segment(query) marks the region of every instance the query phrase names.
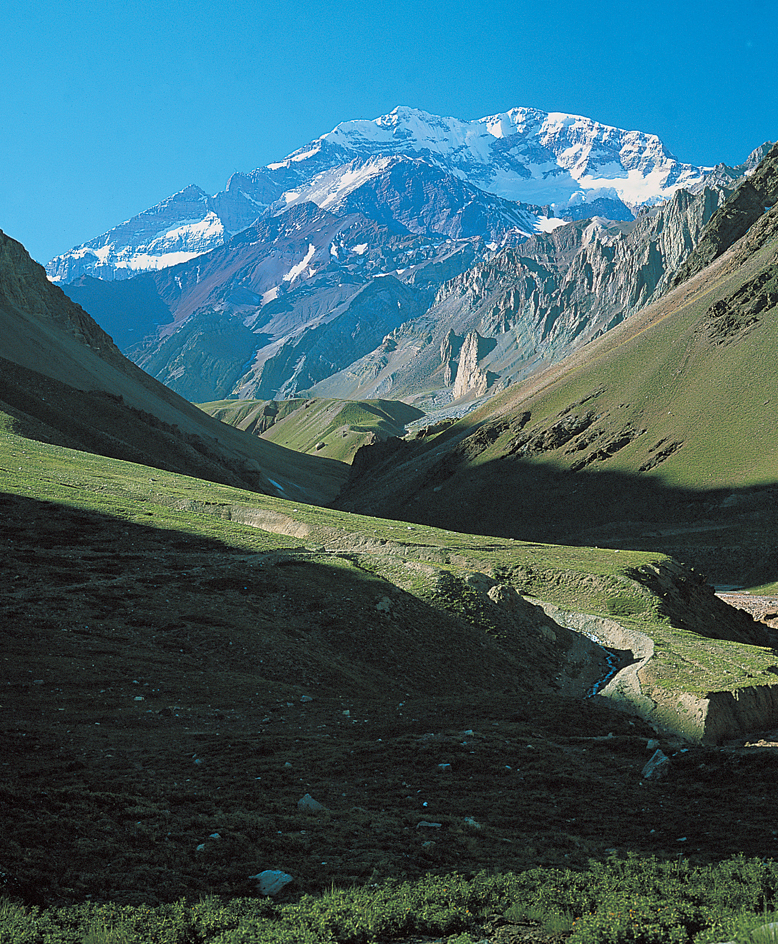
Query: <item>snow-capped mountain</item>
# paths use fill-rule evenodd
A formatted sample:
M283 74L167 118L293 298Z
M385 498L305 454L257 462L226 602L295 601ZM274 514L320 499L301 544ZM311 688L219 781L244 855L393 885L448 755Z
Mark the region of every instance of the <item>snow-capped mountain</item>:
M94 277L111 280L129 278L141 272L156 270L187 261L219 245L250 224L263 210L239 190L228 190L211 197L198 187L191 185L159 204L120 224L108 232L51 260L46 267L49 278L54 282L67 283L86 273Z
M411 232L458 236L482 235L487 242L515 244L536 231L549 231L564 220L600 215L612 219L630 219L638 208L664 201L679 189L698 186L710 170L677 161L655 135L617 129L582 117L522 108L472 121L439 117L416 109L401 107L377 119L346 122L277 163L231 177L224 192L211 196L193 185L104 234L50 261L46 269L53 282L68 283L85 274L104 279L119 279L186 261L223 243L261 217L280 214L291 205L307 201L335 213L368 198L374 218L391 219ZM433 196L443 188L456 193L460 206L458 223L428 210ZM403 179L402 198L397 199L391 179ZM419 180L412 188L406 185L410 176Z
M470 396L520 380L539 363L555 360L625 318L666 289L665 269L676 269L691 252L702 227L723 198L729 182L754 167L703 169L676 161L655 136L611 128L585 118L520 109L471 122L400 108L374 121L347 122L281 161L231 178L224 192L211 196L193 186L49 264L49 274L107 330L134 361L186 398L200 402L228 397L287 398L307 391L334 396Z
M416 109L401 107L373 121L346 121L308 147L291 155L286 162L305 163L327 143L364 157L393 154L418 155L487 192L516 202L553 206L561 217L570 208L603 200L619 200L631 209L665 200L677 190L701 181L707 170L680 162L669 153L657 136L635 131L625 131L578 116L521 108L471 121L439 117Z

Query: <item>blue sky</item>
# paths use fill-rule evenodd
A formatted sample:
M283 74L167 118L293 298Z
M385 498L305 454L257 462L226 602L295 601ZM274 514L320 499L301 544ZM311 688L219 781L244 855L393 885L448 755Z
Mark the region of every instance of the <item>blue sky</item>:
M339 0L168 2L164 0L20 0L5 4L0 22L0 229L21 242L41 262L95 236L193 182L211 193L223 189L230 174L276 160L347 119L376 117L401 104L462 118L475 118L520 106L580 114L619 127L656 133L679 159L698 164L739 163L762 141L778 139L778 3L774 0L750 0L744 7L730 2L563 0L441 0Z

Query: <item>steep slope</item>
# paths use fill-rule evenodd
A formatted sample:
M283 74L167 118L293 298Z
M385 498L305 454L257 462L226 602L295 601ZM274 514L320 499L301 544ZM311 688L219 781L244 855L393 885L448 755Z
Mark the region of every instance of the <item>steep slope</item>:
M43 439L164 468L276 493L276 482L318 500L334 493L342 477L338 463L317 462L269 443L261 443L211 419L128 361L92 319L48 280L42 267L33 262L20 244L0 232L0 357L2 361L0 400L23 428Z
M433 428L416 441L366 448L355 456L351 484L338 502L339 507L427 522L442 526L542 541L561 541L624 548L659 548L703 569L718 583L753 586L778 580L775 497L778 435L771 417L778 393L773 365L778 347L778 209L765 213L744 238L701 273L559 365L504 393L473 415L440 431Z
M708 265L748 232L751 227L778 201L778 142L767 153L755 169L740 183L735 192L717 212L707 228L703 238L673 278L673 284L679 284Z

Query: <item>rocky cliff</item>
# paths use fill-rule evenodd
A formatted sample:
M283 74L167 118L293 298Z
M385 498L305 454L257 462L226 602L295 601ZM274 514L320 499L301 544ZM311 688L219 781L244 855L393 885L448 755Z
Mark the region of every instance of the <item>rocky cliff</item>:
M632 223L596 219L572 223L533 237L518 247L499 250L441 286L429 310L391 332L387 343L314 389L319 393L334 396L410 396L425 390L449 388L458 377L464 338L475 332L482 338L477 351L470 343L461 379L452 394L455 399L473 391L497 390L523 379L544 364L557 362L660 297L669 287L673 274L694 248L707 222L727 197L726 189L703 188L697 195L680 190L666 205L644 212Z
M671 285L678 285L707 266L747 233L752 226L772 207L778 202L778 142L769 149L760 163L741 183L710 220L695 249L678 269L671 281Z

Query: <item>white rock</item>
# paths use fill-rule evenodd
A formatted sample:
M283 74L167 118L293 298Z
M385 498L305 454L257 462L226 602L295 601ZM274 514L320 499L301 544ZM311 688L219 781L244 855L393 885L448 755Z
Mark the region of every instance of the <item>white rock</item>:
M288 884L293 881L293 877L286 873L278 870L266 870L255 875L249 877L256 880L258 893L268 896L273 896L277 894Z
M642 775L644 779L659 780L667 776L670 766L670 759L659 749L657 749L642 770Z
M298 810L313 813L317 813L327 811L325 806L312 798L310 794L305 794L297 803Z

